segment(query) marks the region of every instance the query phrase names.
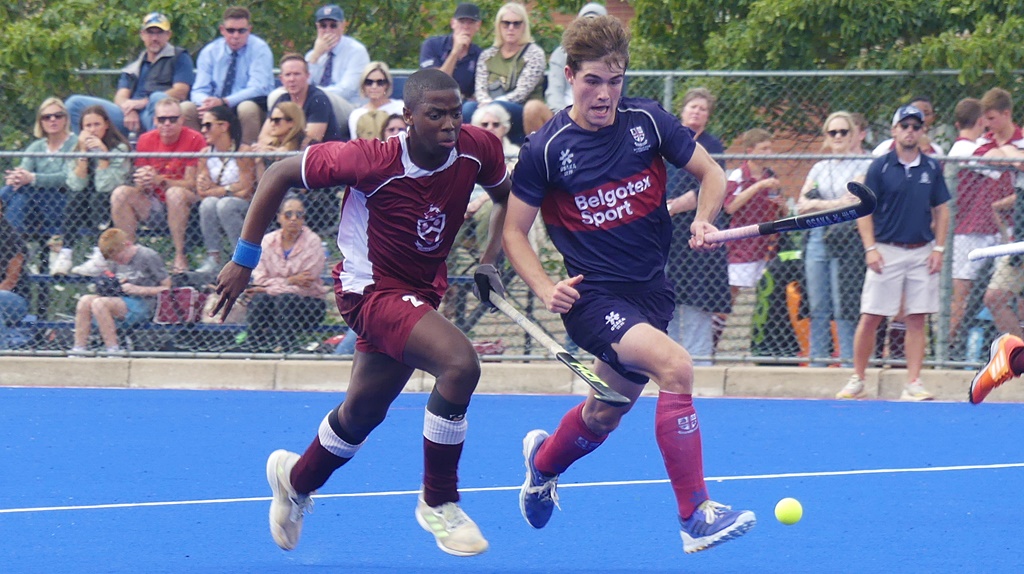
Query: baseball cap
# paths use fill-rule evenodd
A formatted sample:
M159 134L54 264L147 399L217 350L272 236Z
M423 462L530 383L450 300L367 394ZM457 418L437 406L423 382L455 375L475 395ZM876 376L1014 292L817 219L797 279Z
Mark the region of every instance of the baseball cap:
M905 119L910 118L916 118L923 124L925 120L923 112L915 106L907 104L898 108L893 118L892 125L893 127Z
M345 20L343 9L336 5L325 5L317 10L315 14L315 22L319 22L323 20L333 20L341 22Z
M143 19L141 29L144 30L155 27L165 31L169 31L171 27L169 19L161 13L157 12L153 12L146 15Z
M459 19L466 18L478 21L482 21L480 9L476 4L470 3L459 3L454 13L454 18Z
M604 16L608 14L607 10L603 4L592 2L583 6L579 12L578 17L588 17Z

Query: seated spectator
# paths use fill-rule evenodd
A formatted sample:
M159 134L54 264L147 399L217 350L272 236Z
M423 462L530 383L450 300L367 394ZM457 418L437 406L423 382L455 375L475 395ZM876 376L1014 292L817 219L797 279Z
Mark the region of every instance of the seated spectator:
M195 77L193 60L185 49L169 44L172 34L170 20L163 14L153 11L144 17L141 24L140 36L145 48L134 61L122 69L113 101L85 95L72 95L66 103L71 116L72 125L79 126L84 109L98 104L103 107L116 128L123 133L141 133L152 129L156 103L168 95L186 103ZM183 106L187 126L197 127L195 106L189 102Z
M399 113L395 113L390 115L381 130L380 139L383 141L391 137L407 131L407 127L403 115Z
M66 203L63 215L63 232L73 239L82 230L94 236L99 234L99 226L109 220L110 196L116 187L124 184L132 166L127 157L103 158L83 156L68 162ZM81 116L80 129L76 151L86 153L129 152L128 140L113 124L104 106L94 105L84 109Z
M308 138L305 131L305 116L299 105L292 102L281 102L273 107L268 120L270 124L266 134L266 139L253 145L251 150L259 152L291 152L303 150L308 146ZM259 157L255 158L256 176L257 180L261 177L265 170L277 158L269 158Z
M197 271L207 273L219 271L221 264L221 253L224 241L232 251L241 233L242 224L255 188L255 166L252 157L223 157L217 154L252 151L250 147L240 143L241 125L234 113L228 107L218 106L205 113L202 119L201 128L209 145L206 151L212 155L201 163L197 180L197 195L201 198L199 210L200 225L207 257Z
M509 2L500 7L495 20L496 35L493 46L483 51L477 62L475 84L475 101L465 102L463 117L472 117L478 105L496 102L506 108L512 119L509 137L513 143L522 144L525 138L524 127L524 104L530 99L543 99L543 80L546 61L543 49L533 42L527 10L524 5L516 2Z
M526 122L526 130L528 134L537 129L557 112L573 104L573 96L571 87L566 76L566 56L564 48L560 45L554 49L549 59L547 74L547 85L545 89L545 102L547 109L540 107L542 102L535 100L528 101L525 107L524 116L531 119ZM577 18L602 16L607 15L607 10L603 5L591 2L583 6L578 13Z
M477 62L482 50L478 45L473 42L473 37L479 32L482 19L480 9L475 3L459 3L450 22L451 34L428 37L420 46L420 68L438 68L454 78L459 85L464 102L475 98L475 73Z
M233 108L243 127L242 142L249 144L255 142L259 134L268 95L274 84L273 72L274 60L271 49L263 39L251 33L251 14L247 8L236 6L225 9L219 29L222 37L208 44L200 51L197 61L197 75L191 94L191 99L200 114L221 105Z
M730 173L727 180L726 195L723 210L731 216L730 227L734 228L773 220L783 215L786 200L780 193L781 182L772 170L758 158L744 160L739 168ZM769 235L743 239L727 243L729 284L733 304L741 288L752 288L756 286L771 259L777 238ZM772 135L767 130L756 128L744 133L741 137L743 153L749 155L770 155L772 151Z
M74 345L68 354L79 355L87 352L92 328L95 322L107 354L122 354L117 332L118 326L129 326L151 320L154 314L157 297L160 292L171 287L171 279L166 270L161 256L152 249L134 244L126 232L112 227L101 234L98 241L98 246L109 267L109 271L120 285L120 293L82 295L76 306Z
M349 133L353 139L378 139L389 116L402 113L404 108L404 101L391 98L393 90L393 79L388 66L383 62L375 61L369 63L363 71L360 89L360 94L368 100L366 104L353 110L349 118Z
M0 217L0 349L10 348L11 326L19 322L26 316L28 308L29 288L28 283L25 279L24 266L26 258L27 247L22 237L9 223L5 218ZM0 216L4 210L4 203L0 200Z
M333 4L320 7L315 14L317 36L313 47L305 56L314 83L327 92L336 94L347 103L349 112L355 106L363 103L359 95L360 77L365 67L370 61L368 51L362 43L345 34L347 27L344 11L338 6ZM338 119L347 123L347 116Z
M251 300L248 306L248 341L254 352L289 352L295 350L296 336L300 331L311 329L322 322L326 314L325 287L321 276L325 268L326 258L320 237L304 224L306 212L304 202L298 196L290 196L282 202L277 219L281 228L265 235L262 241L262 256L252 275Z
M136 160L133 184L116 187L111 197L111 214L114 226L126 232L129 241L134 242L139 222L157 225L166 221L175 250L173 268L175 273L187 271L189 267L185 251L185 235L191 208L198 198L195 190L198 158L145 157L145 152L199 152L205 148L205 140L201 134L182 125L182 114L179 102L173 98L166 98L157 103L156 129L140 135L137 147L140 157Z
M64 206L64 188L66 183L67 159L50 157L24 157L17 168L6 171L4 185L0 190L0 199L6 207L5 216L10 225L29 240L37 240L59 232L60 221ZM28 153L67 153L73 151L78 142L78 137L71 132L67 109L61 99L51 97L44 100L37 110L34 129L35 140L24 151Z
M273 95L269 101L270 108L284 102L293 102L301 106L305 117L305 132L311 144L323 141L343 141L342 133L339 121L336 117L334 108L329 97L323 90L310 84L307 63L299 53L286 53L280 61L280 77L284 91L277 96ZM271 123L269 119L263 124L258 141L264 141L269 138L268 132Z

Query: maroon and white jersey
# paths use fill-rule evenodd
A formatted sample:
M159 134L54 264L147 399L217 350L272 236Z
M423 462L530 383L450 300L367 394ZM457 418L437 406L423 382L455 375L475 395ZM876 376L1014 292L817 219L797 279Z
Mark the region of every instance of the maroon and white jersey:
M363 293L382 282L392 286L399 284L417 291L434 292L439 300L448 286L446 259L463 222L470 195L477 182L487 189L496 186L508 177L501 142L486 130L463 124L456 146L445 163L435 170L429 171L415 165L409 155L407 137L404 133L384 141L359 139L347 142L329 142L308 147L303 156L302 179L307 189L349 185L349 190L342 204L337 244L345 258L339 274L345 293Z

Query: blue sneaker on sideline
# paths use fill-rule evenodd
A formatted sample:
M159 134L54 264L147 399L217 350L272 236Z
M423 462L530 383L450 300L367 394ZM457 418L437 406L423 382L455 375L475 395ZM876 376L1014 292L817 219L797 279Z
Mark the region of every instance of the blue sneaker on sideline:
M534 466L534 456L541 445L549 436L545 430L533 430L528 433L523 440L523 452L526 469L526 479L521 489L519 499L521 513L531 527L539 529L544 527L548 522L552 514L554 507L558 506L557 485L558 475L548 478L538 472Z
M706 549L721 543L743 535L757 523L754 513L748 510L734 511L728 506L707 499L697 509L689 519L680 519L681 530L680 534L684 544L684 552L691 553Z

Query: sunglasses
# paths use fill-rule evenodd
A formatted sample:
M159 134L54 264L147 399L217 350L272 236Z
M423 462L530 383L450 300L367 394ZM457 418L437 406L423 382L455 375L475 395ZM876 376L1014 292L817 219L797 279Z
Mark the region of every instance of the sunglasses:
M145 28L144 32L149 35L158 36L169 32L159 28L155 27Z
M177 123L181 116L156 116L154 119L156 124L172 123L170 124Z
M335 29L339 27L339 23L337 21L330 20L326 21L322 21L316 23L319 28L330 29Z
M250 29L248 28L228 28L226 27L222 29L229 35L239 34L239 35L248 33Z
M914 122L902 122L898 124L903 130L908 130L919 131L923 129L923 124Z
M201 131L210 129L214 125L216 124L223 123L222 121L216 121L212 122L209 122L201 123L200 126Z
M850 129L838 129L836 130L829 130L826 132L829 136L833 138L840 137L845 137L850 133Z
M299 211L289 210L283 212L283 216L287 219L305 219L306 211Z
M481 122L480 126L485 129L492 128L497 128L501 127L502 124L499 122Z
M44 114L39 117L43 121L49 121L63 119L67 117L67 114L63 112L57 112L59 113L48 114Z
M510 28L514 28L518 29L523 25L524 21L522 20L517 21L513 21L502 20L500 23L502 27Z
M284 117L272 117L268 119L272 124L277 125L281 123L282 122L292 122L293 120L292 118Z
M374 85L383 87L388 84L388 79L369 79L369 78L364 81L364 86L374 86Z

